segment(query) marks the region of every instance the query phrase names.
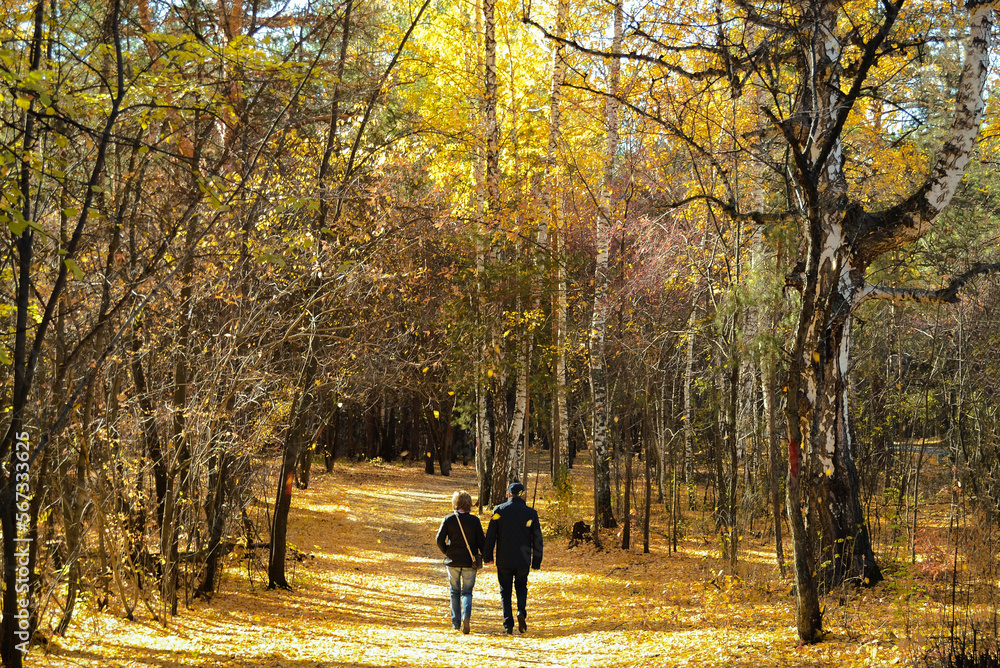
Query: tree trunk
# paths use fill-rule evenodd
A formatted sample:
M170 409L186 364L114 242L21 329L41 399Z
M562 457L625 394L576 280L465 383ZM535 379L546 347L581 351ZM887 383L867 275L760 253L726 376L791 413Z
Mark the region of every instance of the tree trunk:
M729 487L727 496L729 505L727 512L729 528L728 546L731 572L736 575L739 544L738 497L739 466L738 445L738 428L737 423L740 374L740 360L736 343L737 331L734 325L728 362L730 366L729 381L729 398L727 402L728 414L726 429L726 438L729 461L728 481Z
M502 378L496 384L493 394L492 407L494 429L492 482L490 495L494 503L498 503L505 498L506 490L511 481L509 480L510 434L511 421L508 417L509 413L509 403L507 395L506 384Z
M726 534L731 528L729 515L728 482L725 472L723 453L725 438L721 415L723 411L718 386L714 380L711 385L712 418L713 422L712 431L712 459L714 470L714 484L716 496L713 506L713 513L716 531L721 539L722 556L726 559L729 555L729 544Z
M299 382L299 392L294 403L284 444L282 462L278 480L278 486L272 520L268 572L268 589L290 589L285 573L287 526L292 494L294 489L295 469L304 438L308 412L315 389L315 380L318 368L318 363L314 350L314 337L310 337L309 345L303 370Z
M130 365L140 411L140 424L142 436L143 449L151 461L152 466L157 507L157 521L161 531L163 530L163 516L167 484L167 471L160 443L154 407L152 402L141 355L142 340L139 331L139 318L133 325L132 336L132 351Z
M378 451L378 429L376 412L377 410L377 405L365 407L364 414L365 441L364 450L364 457L367 459L373 459L376 455ZM428 472L433 473L433 468Z
M631 545L631 524L632 470L633 449L631 429L631 407L626 407L625 418L623 428L623 435L621 440L625 466L624 501L622 511L622 549L629 550Z
M561 181L562 161L559 156L562 127L562 87L565 81L567 66L565 45L558 41L553 43L553 60L550 102L549 132L546 159L546 209L549 213L548 230L555 268L555 293L552 300L553 320L553 340L555 348L553 400L552 404L551 473L553 485L558 489L565 484L569 466L568 430L566 406L566 273L563 258L563 194ZM569 0L558 0L555 31L557 40L565 37L567 30L569 10Z
M498 176L493 175L492 169L498 169L496 160L491 159L491 148L495 152L497 144L489 137L496 132L495 98L496 93L494 2L476 0L475 29L477 39L482 36L484 49L476 51L475 78L483 82L482 94L477 101L477 128L482 128L482 133L477 133L474 160L476 192L476 214L479 225L476 252L476 285L477 321L480 331L480 357L477 369L477 426L476 463L479 492L478 507L488 506L499 500L492 497L494 448L491 427L491 393L488 379L493 371L486 368L486 326L483 314L485 307L484 299L487 246L483 232L492 223L487 217L497 202L487 203L493 196L493 182ZM487 163L491 171L487 177ZM489 66L484 61L492 61ZM492 103L492 113L488 108Z
M524 332L518 350L514 413L511 417L511 424L507 431L509 442L507 446L508 450L508 458L507 477L509 482L518 481L525 481L527 453L524 443L524 437L528 420L529 398L529 374L532 348L530 337L530 332Z
M333 472L335 460L338 452L339 437L340 433L341 409L339 402L335 402L332 408L334 415L332 425L327 427L327 437L325 447L325 458L326 472L329 474Z
M850 200L843 165L841 134L846 116L875 62L875 52L895 22L901 3L886 6L880 32L873 37L848 93L842 93L840 43L835 40L842 16L840 4L825 0L815 3L804 33L811 36L810 53L816 54L805 73L806 84L792 118L779 124L794 153L800 191L805 207L808 248L803 270L792 279L803 293L789 373L787 410L789 435L789 506L800 595L807 591L813 569L828 588L850 577L870 586L881 579L861 510L848 405L848 374L853 310L868 298L952 301L967 277L940 291L901 290L865 285L865 272L877 256L908 245L925 235L950 201L968 163L978 133L985 105L984 91L992 32L992 6L978 3L969 7L970 31L951 130L925 182L906 199L884 211L869 213ZM808 611L800 609L799 635L807 643L817 639L821 630L818 605L810 602ZM807 524L798 522L800 485L807 507Z
M479 484L479 499L478 504L480 508L492 505L497 499L492 496L493 448L490 426L489 413L489 393L484 383L477 390L477 401L478 405L477 418L477 433L476 454L477 476Z
M842 326L834 325L819 343L822 351L832 350L840 352L824 365L822 387L811 373L805 374L811 389L806 396L814 396L817 407L810 423L808 460L804 464L803 469L809 483L805 491L807 530L818 541L815 554L819 562L815 567L825 588L834 587L849 577L866 586L881 581L882 575L876 563L860 501L857 471L855 465L853 435L849 421L847 400L848 386L846 362L849 356L849 332L851 316L845 315ZM821 365L825 355L814 349L812 358L819 357Z
M17 278L15 300L15 322L13 367L14 377L9 426L0 445L0 460L8 458L7 472L0 476L4 483L0 507L0 528L2 532L3 562L3 582L2 619L0 623L0 653L4 666L21 668L23 654L28 651L30 636L29 619L23 617L29 610L18 610L18 554L24 544L18 541L19 505L16 495L19 475L27 477L17 454L23 450L30 453L30 435L25 429L24 412L26 408L34 371L27 344L27 324L30 302L34 231L29 225L13 240L17 253ZM30 154L37 148L35 105L33 99L25 116L18 183L21 194L20 200L23 220L32 221L31 175L32 171ZM38 0L33 17L33 34L30 47L30 70L37 73L41 64L44 17L44 1ZM31 608L30 592L27 607ZM20 628L22 619L26 628ZM32 575L29 568L29 584Z
M386 401L386 409L385 424L386 422L385 436L382 440L380 454L379 456L385 461L394 461L397 457L398 453L397 446L397 432L398 420L395 416L396 412L395 408Z
M188 358L192 315L192 284L194 268L194 254L187 254L182 268L180 300L180 325L176 345L172 399L173 416L171 446L175 454L171 465L168 470L160 548L160 552L163 569L161 588L164 605L169 605L171 615L176 615L178 607L177 588L179 581L179 562L178 558L179 542L179 502L182 496L186 496L190 458L190 444L186 428L186 408L190 366ZM194 239L198 216L191 216L188 229L188 242ZM162 621L166 624L166 615Z
M653 453L660 451L655 446L651 425L652 419L648 404L649 390L647 385L645 412L643 426L643 448L645 487L643 518L643 553L649 554L650 550L650 520L652 501L652 485L653 469L652 465Z
M449 476L451 463L450 453L446 451L445 434L440 427L439 411L432 410L429 406L424 406L424 416L428 429L430 441L433 445L432 451L436 452L442 476ZM428 473L433 473L433 469L431 469ZM434 415L436 411L438 416Z
M500 212L499 173L499 131L497 117L498 89L497 80L495 14L496 0L483 0L484 72L485 76L484 83L483 110L485 126L485 137L486 199L485 206L487 230L494 230Z
M225 505L231 489L229 472L234 435L231 421L236 397L235 392L230 392L228 398L219 402L222 415L212 439L209 467L208 486L204 507L209 536L209 541L203 566L203 578L196 590L196 597L208 599L214 594L219 568L219 560L222 556L222 540L226 522Z
M783 464L780 451L779 436L777 432L775 399L776 389L775 366L773 360L765 358L762 367L762 382L770 474L769 479L769 488L770 494L776 555L780 573L784 577L786 573L785 561L783 547L781 518L782 512L780 473Z
M220 443L216 445L218 451L213 453L209 461L209 492L205 506L206 515L209 532L209 542L205 558L203 578L197 589L196 596L208 599L214 592L219 570L218 566L222 550L222 541L226 518L224 507L228 492L229 456L225 444Z
M66 582L67 590L63 611L55 631L58 635L65 635L72 617L80 588L82 542L84 538L81 532L83 525L83 515L87 496L86 492L87 486L86 475L89 468L89 439L86 434L81 434L78 440L78 451L72 476L68 460L60 473L64 481L70 482L71 489L63 489L61 496L63 521L65 526L65 543L67 558L69 565ZM89 429L89 421L85 419L83 431ZM86 403L91 403L92 393L88 392ZM84 410L89 413L89 409Z
M611 500L610 455L608 448L608 405L605 351L608 303L608 270L613 221L612 216L612 192L618 146L618 129L620 56L609 57L610 67L607 97L605 103L604 116L606 135L606 146L601 183L595 240L596 244L595 290L590 341L591 382L593 405L593 461L595 480L594 491L595 497L596 521L606 529L617 526L613 513ZM621 51L622 31L622 0L616 0L613 11L614 34L611 52L618 55Z
M694 412L693 393L694 373L695 313L695 309L692 308L687 333L684 382L683 387L683 427L684 439L683 462L683 479L688 488L688 497L689 509L693 508L693 481L694 435Z
M553 434L559 445L558 453L553 458L555 468L553 480L564 484L568 478L568 472L572 465L566 380L567 370L567 334L568 290L565 264L560 261L557 268L557 290L555 300L555 312L554 325L557 331L555 339L556 347L555 374L555 397L553 414L555 419ZM556 257L561 258L564 251L564 234L560 229L556 234Z

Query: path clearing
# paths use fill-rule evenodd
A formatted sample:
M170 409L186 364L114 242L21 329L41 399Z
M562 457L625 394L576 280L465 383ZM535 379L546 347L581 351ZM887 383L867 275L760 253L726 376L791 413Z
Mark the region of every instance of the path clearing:
M610 549L600 554L589 547L567 550L565 538L547 534L543 567L529 576L528 634L503 636L495 569L484 569L476 584L471 635L451 630L445 572L433 537L456 489L475 490L474 469L457 466L450 477L430 476L415 468L338 465L333 476L315 475L309 490L295 492L288 541L308 558L288 567L293 592L265 591L258 577L251 585L233 555L220 594L210 603L196 602L165 629L152 620L133 622L81 609L67 638L55 638L47 655L36 647L26 664L30 666L122 666L345 667L396 666L400 667L757 666L843 665L844 643L828 642L814 648L796 649L786 584L752 588L711 584L717 564L695 541L684 546L682 554L668 555L664 544L655 544L651 555ZM545 529L548 507L543 498L537 504ZM864 665L883 665L866 654Z

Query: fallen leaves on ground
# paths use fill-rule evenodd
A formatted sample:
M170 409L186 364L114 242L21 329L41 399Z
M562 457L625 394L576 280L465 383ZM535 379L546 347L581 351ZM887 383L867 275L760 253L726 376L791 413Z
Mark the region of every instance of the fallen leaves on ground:
M918 622L929 623L935 611L931 602L908 601L904 612L895 593L883 587L844 594L827 602L825 642L803 647L797 643L791 582L781 579L766 545L746 545L741 577L729 575L706 539L691 538L671 555L663 535L654 535L650 555L635 549L626 552L609 545L617 538L607 534L603 552L586 545L569 550L566 537L547 534L543 569L529 576L528 634L503 636L495 569L481 570L475 591L471 636L451 630L444 566L433 539L455 489L475 490L474 469L455 467L450 477L428 476L419 468L339 464L332 476L315 476L309 490L296 490L288 540L305 558L288 564L293 591L266 591L258 575L251 581L237 554L231 555L221 593L209 602L196 601L165 627L149 618L130 622L82 603L67 637L51 639L46 650L33 648L27 666L190 666L283 667L398 666L402 667L585 666L890 666L908 663L904 652ZM545 526L549 504L543 493L536 503Z

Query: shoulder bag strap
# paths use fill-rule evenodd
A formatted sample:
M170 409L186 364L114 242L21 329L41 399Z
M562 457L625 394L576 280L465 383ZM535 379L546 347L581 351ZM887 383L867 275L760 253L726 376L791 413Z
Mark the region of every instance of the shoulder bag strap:
M474 567L476 563L476 560L473 554L470 546L461 523L460 517L456 509L454 513L455 517L464 540L471 559Z

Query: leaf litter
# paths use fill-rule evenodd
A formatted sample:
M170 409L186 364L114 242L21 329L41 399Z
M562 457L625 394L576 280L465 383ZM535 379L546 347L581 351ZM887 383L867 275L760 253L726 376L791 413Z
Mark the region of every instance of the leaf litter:
M314 476L309 490L295 490L288 540L304 558L288 565L293 591L266 591L259 572L251 581L238 553L229 554L220 592L209 602L195 601L165 626L147 616L131 623L110 610L99 611L86 599L80 604L69 633L31 651L26 666L205 666L317 668L384 666L435 668L515 667L690 666L762 667L801 666L904 666L920 646L908 639L933 635L928 625L937 610L928 600L903 600L889 587L853 591L827 601L825 642L803 647L797 643L791 582L780 575L766 544L748 545L742 576L729 576L706 536L689 535L671 555L665 535L652 531L650 555L641 553L641 533L632 550L617 549L617 537L604 532L604 551L587 544L569 550L567 537L553 533L545 511L558 509L542 492L536 501L546 538L543 568L529 575L528 634L504 636L495 568L481 571L476 583L471 635L451 630L445 571L433 537L456 489L476 490L475 469L455 466L450 477L430 476L417 467L338 464L331 476ZM586 490L580 491L579 507L586 508Z

